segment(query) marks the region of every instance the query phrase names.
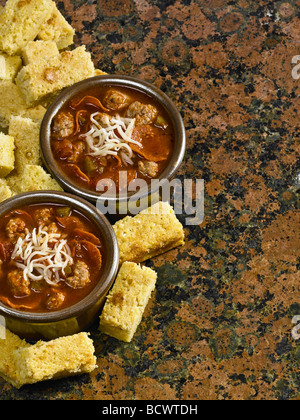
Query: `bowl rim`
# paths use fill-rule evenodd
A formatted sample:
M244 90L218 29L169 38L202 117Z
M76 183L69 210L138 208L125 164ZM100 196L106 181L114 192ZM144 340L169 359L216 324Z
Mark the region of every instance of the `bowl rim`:
M59 167L53 157L50 142L50 138L51 124L54 117L63 105L76 94L83 90L90 88L95 84L111 85L135 88L152 97L162 105L172 121L175 134L175 146L173 154L167 166L158 179L171 181L175 176L184 158L186 150L186 132L182 117L179 111L171 99L164 92L154 85L136 77L124 75L112 74L114 75L102 75L89 78L79 82L63 90L60 94L49 107L45 114L41 124L40 135L40 149L43 162L48 171L65 190L92 202L103 201L125 203L134 193L136 200L142 199L150 195L155 194L158 190L157 183L152 187L150 183L147 188L143 188L136 192L128 192L114 196L109 196L106 194L102 199L102 194L89 190L77 185L69 179Z
M78 302L61 310L50 312L28 312L11 308L0 302L0 315L29 323L44 324L62 321L77 317L88 310L97 303L101 297L108 292L116 277L119 265L119 249L117 240L112 226L107 219L97 208L87 201L79 197L63 192L48 190L50 191L37 191L20 194L4 201L0 207L0 218L11 210L22 206L41 203L46 204L67 204L71 205L77 210L87 217L91 215L92 223L96 222L106 246L112 246L112 253L108 248L106 261L104 269L98 283L87 296Z

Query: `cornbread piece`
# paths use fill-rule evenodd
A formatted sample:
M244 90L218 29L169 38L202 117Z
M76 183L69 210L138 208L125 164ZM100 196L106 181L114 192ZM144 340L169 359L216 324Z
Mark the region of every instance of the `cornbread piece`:
M7 0L3 13L0 14L0 49L10 55L19 55L28 42L35 39L41 27L50 17L53 11L53 4L48 0Z
M16 117L12 117L9 127L9 135L13 137L15 141L15 165L16 169L15 174L17 173L20 174L24 169L26 165L41 165L40 149L39 138L40 127L40 123L32 121L31 119L18 116Z
M33 105L44 100L47 100L62 89L82 80L93 76L95 71L93 62L92 62L90 53L86 52L85 46L81 46L72 51L68 51L64 52L59 55L46 60L41 60L37 63L31 63L21 69L16 78L16 83L28 105Z
M43 24L38 34L38 39L46 41L51 40L57 44L57 48L60 50L65 48L72 44L74 39L75 31L69 23L65 19L57 8L55 3L52 1L53 10L49 20Z
M5 54L1 54L0 57L0 79L3 80L7 80L14 81L15 78L22 65L22 61L20 56L15 56L11 57Z
M50 58L54 56L59 55L59 51L55 42L50 40L46 41L31 41L27 44L22 53L24 65L27 65L31 63L36 63L44 59Z
M14 138L10 135L6 135L2 133L0 133L0 177L4 177L8 175L14 168L14 164L15 160L14 153L15 143Z
M117 278L113 287L109 293L100 318L100 323L99 327L100 331L122 341L129 342L131 341L142 319L143 314L150 298L152 292L155 288L157 278L157 274L151 269L146 267L142 267L134 263L125 262L122 266L118 274Z
M28 118L34 121L35 122L39 122L40 124L46 112L46 108L45 107L41 105L37 105L36 107L29 108L22 113L22 115L24 118Z
M19 349L19 350L27 348L30 346L26 341L21 339L16 335L12 333L1 325L0 326L0 376L4 378L8 382L19 389L22 385L19 378L15 360L14 356L14 352Z
M0 106L0 127L4 128L8 127L11 116L20 115L27 110L28 107L25 102L17 86L13 82L9 81L0 81L0 99L1 97Z
M37 165L26 165L22 173L7 177L6 179L9 186L12 189L13 193L20 193L33 191L44 190L53 190L62 191L62 189L59 185L41 166Z
M2 202L7 199L12 197L13 195L13 194L7 183L8 182L4 179L0 179L0 202Z
M42 109L44 113L45 112L44 108L40 106L34 107L29 107L25 102L17 86L13 82L6 80L0 80L0 99L1 97L0 106L0 127L5 129L9 126L10 120L12 116L18 116L22 115L35 118L39 115L39 118L43 118Z
M120 253L120 264L126 261L130 261L138 263L142 262L148 259L163 253L171 249L184 244L184 234L183 227L177 218L172 207L167 203L160 202L141 212L134 217L128 216L114 224L114 230L118 241Z
M74 335L63 337L47 342L40 341L33 345L20 348L14 351L14 356L19 383L24 384L30 384L46 380L55 379L91 372L97 367L94 347L93 342L89 337L87 333L79 333Z

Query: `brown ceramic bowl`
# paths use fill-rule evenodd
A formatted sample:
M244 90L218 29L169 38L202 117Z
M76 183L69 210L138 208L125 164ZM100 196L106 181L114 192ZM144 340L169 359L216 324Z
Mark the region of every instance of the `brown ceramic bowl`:
M98 230L101 236L106 253L103 271L98 283L90 294L77 303L64 309L51 312L36 313L13 309L0 302L0 315L4 318L6 327L11 331L23 338L31 340L46 339L46 340L77 333L87 328L96 318L104 303L105 298L115 279L117 273L119 262L119 251L117 241L113 230L107 219L90 203L82 199L69 194L55 191L38 191L18 195L2 203L0 207L0 217L15 209L32 204L60 204L72 207L90 220Z
M171 181L175 176L181 164L184 157L186 146L186 136L183 121L179 112L169 97L153 85L139 79L127 76L109 75L105 75L87 79L78 83L63 91L55 101L51 105L46 113L41 126L40 141L42 156L44 163L48 170L61 186L65 190L83 198L91 202L99 204L101 209L111 206L113 208L122 209L122 214L131 214L128 204L134 193L134 200L140 202L140 209L148 206L151 197L152 203L160 198L158 186L143 188L138 192L108 196L103 197L101 193L80 187L69 178L65 174L57 164L52 152L50 141L52 120L66 102L76 95L88 89L98 86L115 86L131 88L142 92L149 96L162 106L167 113L173 125L175 147L168 165L160 176L159 180Z

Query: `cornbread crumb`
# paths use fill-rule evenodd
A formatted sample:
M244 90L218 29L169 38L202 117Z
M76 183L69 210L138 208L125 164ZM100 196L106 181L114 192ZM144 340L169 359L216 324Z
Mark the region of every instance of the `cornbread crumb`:
M0 179L0 202L2 202L7 199L12 197L13 195L13 193L9 187L7 183L6 179Z
M99 69L95 69L94 76L108 75L107 74L107 73Z
M142 267L134 263L129 262L125 262L122 266L119 272L113 287L109 293L100 318L100 323L99 327L100 331L122 341L129 342L131 341L142 319L143 314L152 293L155 288L157 278L157 274L151 269L146 267Z
M7 178L6 177L8 184L14 193L20 193L34 191L49 190L62 191L62 189L56 181L44 170L42 166L36 165L26 165L22 172Z
M48 20L42 26L38 34L38 39L46 41L50 40L55 42L59 50L64 49L73 44L74 34L75 36L75 31L72 27L62 15L58 9L57 10L56 4L52 1L53 9L52 14Z
M160 202L145 210L144 210L134 217L128 216L123 219L116 222L113 227L118 241L120 253L120 264L126 261L139 263L165 252L171 249L184 244L184 232L183 227L177 218L172 207L168 203Z
M95 71L94 65L91 59L91 54L85 50L85 46L81 46L72 51L66 51L57 56L52 57L46 60L41 60L37 63L31 63L21 69L16 78L16 83L28 105L33 105L50 98L62 89L82 80L93 76Z
M5 54L0 54L0 79L3 80L7 80L14 81L15 78L18 72L22 66L22 60L20 56L13 56L11 57Z
M14 352L19 349L20 350L30 346L26 341L21 339L16 335L12 333L6 329L0 323L0 376L4 378L8 382L17 388L20 388L22 385L19 378L14 355Z
M33 345L14 350L14 356L20 384L30 384L46 380L54 379L91 372L97 367L94 347L93 342L89 337L87 333L82 332L71 336L62 337L48 342L40 341Z
M10 135L6 135L2 133L0 133L0 177L6 177L14 168L14 164L15 160L14 155L15 142L13 137Z
M24 65L27 65L31 63L36 63L42 60L50 58L54 56L59 55L59 51L55 42L51 40L43 41L32 41L27 44L22 53Z
M0 49L10 55L19 55L28 42L35 39L41 27L50 17L53 11L52 1L47 0L7 0L3 11L0 15Z

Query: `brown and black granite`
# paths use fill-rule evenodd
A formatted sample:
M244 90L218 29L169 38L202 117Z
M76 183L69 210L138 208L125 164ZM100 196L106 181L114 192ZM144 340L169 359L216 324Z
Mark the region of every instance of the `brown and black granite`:
M186 226L187 245L147 262L158 272L157 290L147 308L140 327L130 344L121 343L98 332L97 327L90 329L95 343L99 368L90 375L27 386L18 391L0 379L0 399L131 400L160 399L193 400L291 400L300 398L300 343L291 336L293 316L300 315L299 272L300 227L299 190L300 80L292 78L292 58L300 53L300 1L238 0L66 0L56 3L77 32L76 45L86 44L91 52L96 66L109 73L133 75L153 83L170 96L177 105L184 119L188 138L186 155L179 175L181 179L205 179L205 221L199 226Z

